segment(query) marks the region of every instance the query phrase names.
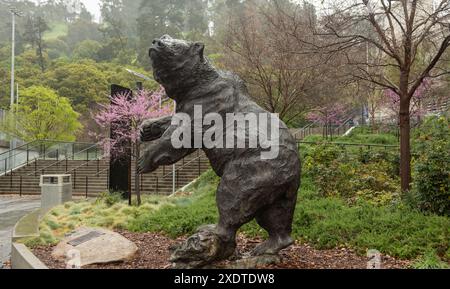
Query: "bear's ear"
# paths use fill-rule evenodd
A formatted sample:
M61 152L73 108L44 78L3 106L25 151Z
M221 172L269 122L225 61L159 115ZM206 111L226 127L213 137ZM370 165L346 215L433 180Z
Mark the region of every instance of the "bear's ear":
M204 59L204 52L205 46L204 44L200 42L196 42L195 44L194 42L193 48L196 54L200 55L201 60L202 59Z

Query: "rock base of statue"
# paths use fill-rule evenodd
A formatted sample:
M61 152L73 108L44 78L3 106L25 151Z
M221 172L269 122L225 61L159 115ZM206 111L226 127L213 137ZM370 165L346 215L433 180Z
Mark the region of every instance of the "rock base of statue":
M216 233L216 225L209 225L199 228L198 232L190 237L184 242L171 248L171 256L170 260L173 269L197 269L201 268L206 269L229 268L230 269L252 269L264 266L277 264L281 262L280 256L276 255L248 256L243 256L236 253L235 244L224 244ZM222 264L215 265L214 263L218 261L223 261L225 255L230 260Z

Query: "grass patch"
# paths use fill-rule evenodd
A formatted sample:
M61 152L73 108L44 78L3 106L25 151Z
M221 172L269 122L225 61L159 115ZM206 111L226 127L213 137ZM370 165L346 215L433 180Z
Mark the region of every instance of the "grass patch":
M126 229L133 220L152 211L156 211L167 205L175 206L170 202L174 201L162 196L144 196L142 206L128 206L128 202L121 199L115 194L106 194L95 200L85 200L77 202L70 202L55 208L48 213L42 220L39 226L40 236L36 238L25 240L25 244L30 247L41 245L49 245L58 243L66 234L80 227L86 226L91 227L100 227L110 229Z
M212 171L208 171L197 181L185 190L194 193L191 197L183 197L174 199L171 205L167 205L156 211L150 211L131 220L127 228L131 231L138 232L145 232L149 231L156 232L162 232L172 237L176 237L191 234L199 227L205 224L212 224L217 222L218 216L218 212L215 203L215 193L219 180L217 176Z
M400 205L379 207L365 202L359 202L353 206L349 206L344 200L337 198L320 198L317 194L311 179L305 178L303 182L297 208L295 214L293 235L296 239L304 241L320 249L325 249L343 246L354 248L361 254L365 254L368 249L375 249L392 256L408 259L412 259L432 251L437 252L443 259L450 260L449 249L450 218L431 215L427 216ZM196 193L190 198L180 199L176 202L175 207L165 207L160 210L144 214L130 222L129 230L137 231L146 231L163 232L172 237L176 237L191 234L201 225L217 222L217 213L214 194L218 180L210 171L190 188ZM243 227L242 231L250 236L266 236L265 232L253 222Z
M293 236L297 239L308 243L319 249L324 249L344 246L355 249L361 254L365 254L368 249L376 249L383 253L405 259L417 259L414 267L421 268L443 266L442 260L450 261L450 218L431 215L425 215L401 205L375 206L363 201L351 206L341 199L332 197L320 198L310 178L304 178L295 214ZM66 233L80 226L87 226L113 228L123 228L136 232L161 232L173 238L192 234L199 226L218 222L218 214L215 202L215 193L219 178L210 170L186 190L194 193L188 197L146 197L141 207L129 207L124 201L108 205L103 199L95 201L71 203L56 208L49 213L41 224L41 236L39 240L31 240L30 244L54 243ZM254 222L242 227L242 232L249 236L266 236L265 232Z
M334 136L332 142L329 138L328 140L324 139L322 135L311 135L306 137L303 141L310 142L320 142L329 141L334 143L338 142L343 143L368 144L389 145L399 145L398 139L399 138L392 134L382 133L371 133L365 130L360 130L357 128L351 132L348 136L343 136L335 137Z
M411 268L416 269L450 269L450 265L448 263L444 262L437 256L436 252L432 251L429 251L424 255L418 258L411 266Z
M334 140L336 142L345 142L360 143L369 144L390 145L398 145L398 139L396 136L389 134L363 134L353 133L353 131L350 135L346 136L341 136Z

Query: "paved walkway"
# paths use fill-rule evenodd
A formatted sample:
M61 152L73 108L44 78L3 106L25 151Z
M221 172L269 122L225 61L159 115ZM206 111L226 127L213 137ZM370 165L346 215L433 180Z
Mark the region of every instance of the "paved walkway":
M14 226L18 221L22 217L40 206L40 198L23 198L23 199L15 197L0 197L0 269L3 262L9 260L11 245L11 240L12 230Z

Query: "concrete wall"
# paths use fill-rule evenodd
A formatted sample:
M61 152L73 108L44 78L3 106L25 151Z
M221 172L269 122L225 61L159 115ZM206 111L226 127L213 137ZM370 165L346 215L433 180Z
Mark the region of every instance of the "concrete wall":
M12 246L11 257L11 261L12 269L48 269L48 267L43 263L23 244L13 243Z

